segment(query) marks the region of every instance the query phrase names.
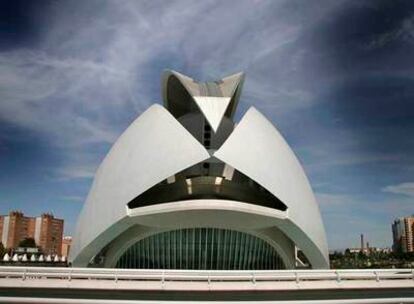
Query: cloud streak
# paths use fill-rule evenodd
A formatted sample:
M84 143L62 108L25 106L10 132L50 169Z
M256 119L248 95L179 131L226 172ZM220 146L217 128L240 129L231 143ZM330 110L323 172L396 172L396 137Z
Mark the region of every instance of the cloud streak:
M35 37L0 50L0 128L0 167L2 158L13 169L5 172L22 176L28 176L44 168L49 182L56 179L63 185L81 182L82 194L86 192L94 172L114 141L133 120L152 103L160 101L160 75L164 69L170 68L204 81L218 78L243 70L247 75L237 118L252 104L274 122L298 155L317 190L322 212L333 218L351 221L355 211L347 211L350 205L358 209L362 194L364 203L372 206L384 192L412 197L410 183L398 185L401 180L412 180L414 142L411 138L414 127L411 123L414 111L408 101L412 100L414 72L412 61L413 18L407 8L396 14L392 5L375 2L333 1L194 1L90 1L81 2L53 1L34 13L32 25L37 25ZM376 228L374 217L367 208L364 214L366 220ZM79 193L63 190L70 197L77 197ZM21 188L22 184L10 186L4 182L5 188ZM16 151L29 151L16 159ZM335 223L331 220L329 226L335 230ZM389 27L384 16L391 20Z
M0 53L0 120L41 133L49 138L54 145L67 149L67 154L84 153L95 143L111 144L129 122L153 102L159 100L159 76L163 68L175 68L203 79L217 78L238 70L251 70L244 95L259 98L256 102L265 104L272 97L302 101L310 99L308 93L299 88L284 87L282 83L276 88L262 81L269 70L276 64L280 72L298 69L299 52L293 61L282 64L284 50L300 38L304 27L312 24L320 13L313 9L304 12L311 17L298 22L284 18L277 22L275 16L291 10L284 2L258 2L254 5L248 1L243 1L235 6L231 3L219 3L215 1L191 2L143 2L127 1L120 5L109 2L103 4L93 1L82 3L56 3L50 6L46 23L39 27L43 29L40 41L35 47L26 47ZM269 56L276 59L279 52L281 57L269 65ZM327 5L325 9L329 10L333 5ZM258 92L267 92L265 97Z
M390 185L383 188L382 191L385 192L402 195L410 197L414 197L414 182L406 182L404 183L403 183L395 185Z

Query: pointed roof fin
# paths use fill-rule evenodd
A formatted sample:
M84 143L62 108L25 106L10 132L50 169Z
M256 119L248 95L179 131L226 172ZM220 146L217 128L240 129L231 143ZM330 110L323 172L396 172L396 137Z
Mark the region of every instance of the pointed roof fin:
M237 87L243 79L244 78L244 74L245 73L241 72L226 77L221 80L218 84L220 88L223 93L223 96L232 97L233 97L234 94L237 88Z
M223 97L201 96L192 96L203 114L212 128L214 132L216 132L229 105L231 97Z
M207 120L214 131L216 132L224 116L231 118L233 117L239 100L241 89L244 79L244 73L240 73L234 74L217 81L204 83L196 81L189 77L175 71L165 71L163 77L163 86L162 90L164 103L168 110L177 118L188 112L192 111L191 101L194 101Z

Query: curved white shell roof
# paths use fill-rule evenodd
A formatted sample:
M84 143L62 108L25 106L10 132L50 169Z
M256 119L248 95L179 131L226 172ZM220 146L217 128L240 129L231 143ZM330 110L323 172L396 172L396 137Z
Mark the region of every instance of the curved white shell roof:
M166 109L159 105L153 105L132 123L116 142L98 169L91 189L78 221L74 243L69 258L76 265L84 265L106 245L133 225L139 222L140 212L138 207L134 212L128 212L127 204L142 193L163 180L187 168L211 157L207 151ZM299 162L285 140L270 122L254 108L250 108L237 126L221 147L214 153L215 157L254 180L269 191L286 205L287 209L282 218L267 220L267 227L274 226L281 230L298 246L302 249L314 268L327 268L329 264L325 233L318 206L307 178ZM160 214L170 211L171 217L175 214L179 217L186 214L184 210L167 211L167 204L159 204L153 207ZM192 209L191 202L182 202L188 204L188 210ZM255 205L250 205L254 214ZM220 215L220 207L216 211ZM242 221L239 228L243 227Z
M232 133L219 150L215 152L214 156L233 167L257 182L282 201L288 208L288 219L300 229L293 229L289 226L280 228L304 251L315 267L325 267L328 263L328 251L325 233L319 209L308 180L298 160L284 139L274 126L259 112L253 106L247 112Z
M123 134L118 139L98 169L93 184L78 220L76 234L71 252L71 258L75 257L107 229L127 215L127 203L146 190L165 179L184 169L211 157L205 149L167 110L159 105L153 105L133 122Z

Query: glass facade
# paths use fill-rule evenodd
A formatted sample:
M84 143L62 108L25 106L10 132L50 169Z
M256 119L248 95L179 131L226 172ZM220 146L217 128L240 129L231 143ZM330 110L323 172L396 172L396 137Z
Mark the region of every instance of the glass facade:
M117 262L116 268L143 269L175 269L218 270L250 270L285 269L284 263L273 247L263 240L247 233L236 231L213 228L192 228L190 229L183 229L165 232L150 236L141 240L129 247Z

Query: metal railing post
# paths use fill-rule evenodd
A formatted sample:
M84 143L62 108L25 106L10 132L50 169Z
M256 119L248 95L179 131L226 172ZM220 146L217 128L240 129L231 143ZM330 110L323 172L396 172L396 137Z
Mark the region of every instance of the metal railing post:
M335 271L336 275L336 279L337 283L340 283L341 282L341 278L339 274L338 270Z
M376 282L379 282L380 280L380 279L379 275L377 271L374 271L374 273L376 277Z
M299 276L297 271L295 271L295 279L297 284L299 284Z
M252 272L252 280L253 284L256 284L255 274L256 273Z

